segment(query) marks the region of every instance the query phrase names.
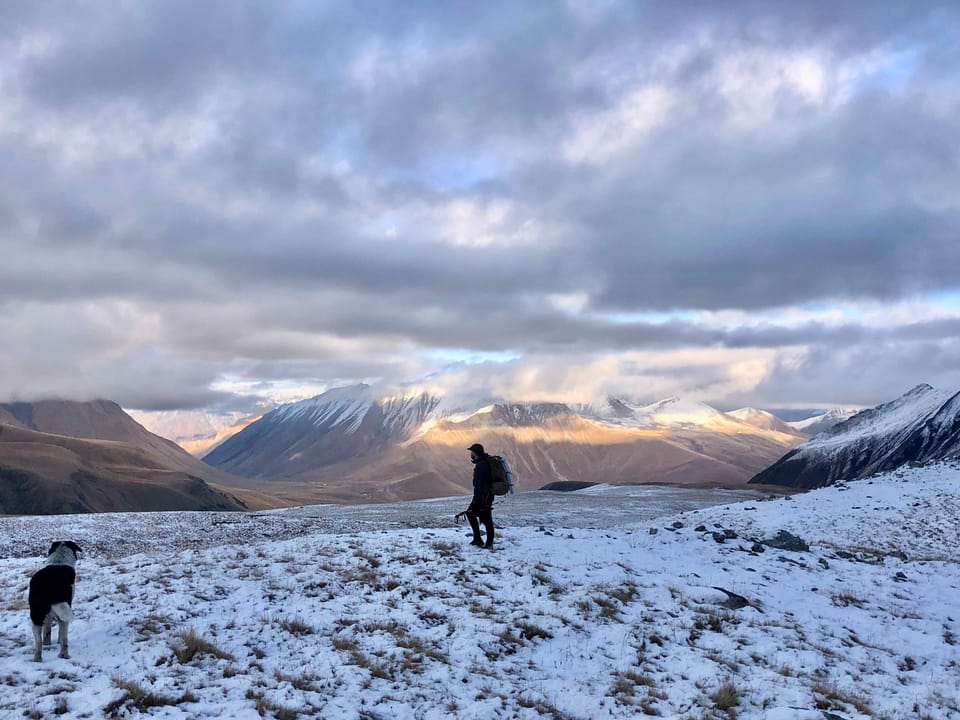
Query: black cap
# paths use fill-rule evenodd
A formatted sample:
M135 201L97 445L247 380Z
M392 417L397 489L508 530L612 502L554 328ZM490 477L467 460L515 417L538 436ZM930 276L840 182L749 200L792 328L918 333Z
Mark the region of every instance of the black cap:
M479 443L475 443L468 448L468 450L480 456L485 455L485 451L483 446Z

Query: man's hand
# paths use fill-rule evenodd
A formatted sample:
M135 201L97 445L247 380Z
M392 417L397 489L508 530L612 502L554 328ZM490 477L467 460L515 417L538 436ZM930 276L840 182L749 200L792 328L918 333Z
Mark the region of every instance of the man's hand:
M454 521L458 524L462 522L466 519L466 512L464 511L459 513L454 516Z

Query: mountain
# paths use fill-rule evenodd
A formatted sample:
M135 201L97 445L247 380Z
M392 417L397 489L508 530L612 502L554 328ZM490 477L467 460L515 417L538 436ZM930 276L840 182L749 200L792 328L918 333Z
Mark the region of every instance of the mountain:
M246 510L246 505L232 494L212 487L198 477L170 467L164 459L148 449L124 442L82 439L33 431L10 425L0 425L0 512L7 514L53 514L99 512L173 510Z
M765 430L769 430L789 434L796 434L803 433L809 435L813 433L806 431L794 424L789 424L778 418L774 415L766 411L748 407L729 412L728 415L753 426Z
M863 411L823 432L791 451L771 466L756 475L750 482L802 488L814 488L832 484L837 481L867 477L876 473L895 469L909 462L919 463L960 457L960 393L952 394L924 385L918 386L891 402Z
M224 412L186 411L127 411L131 417L151 432L173 441L192 455L199 457L209 452L216 446L262 416L238 412Z
M245 477L274 479L296 477L320 467L369 456L407 438L413 429L422 424L439 403L437 399L425 394L413 397L379 400L367 384L331 390L314 398L282 406L270 412L221 444L203 458L206 463Z
M240 486L244 481L199 461L174 443L147 431L113 402L102 400L86 402L47 400L30 403L0 403L0 503L5 513L92 512L114 510L202 509L243 509L245 502L259 508L276 502L251 492L225 491L220 486Z
M802 420L786 423L796 430L811 436L815 436L824 431L829 429L838 424L847 420L858 413L859 410L848 409L844 408L833 408L825 413Z
M229 472L265 482L263 486L292 502L412 499L469 492L472 475L466 448L474 442L482 442L489 451L508 456L521 490L532 490L552 481L575 480L632 483L741 484L804 438L791 428L786 432L762 429L703 404L672 398L648 405L612 398L600 405L495 402L480 407L422 392L400 397L379 397L371 387L362 385L332 390L310 399L277 408L232 437L204 457L205 461Z

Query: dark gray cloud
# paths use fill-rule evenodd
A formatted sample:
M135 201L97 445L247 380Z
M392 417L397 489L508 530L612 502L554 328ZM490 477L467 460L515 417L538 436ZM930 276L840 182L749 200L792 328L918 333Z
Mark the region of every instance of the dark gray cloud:
M824 377L829 364L878 345L939 377L951 378L928 349L956 339L956 320L942 304L936 317L904 318L883 327L854 320L770 320L780 308L899 302L960 290L960 148L957 34L960 18L955 2L773 3L755 0L729 3L356 3L312 4L159 2L87 7L83 13L54 3L7 4L0 9L0 149L6 161L0 166L0 311L20 343L0 393L70 393L72 368L85 367L82 389L146 409L229 403L231 390L211 390L241 362L245 382L317 382L377 377L395 381L439 370L427 357L432 349L513 353L563 365L575 354L702 351L809 352L810 385L788 382L792 362L774 363L754 399L762 403L807 391L818 399L856 402ZM720 387L725 372L706 362L656 373L694 391ZM884 400L881 372L895 373L891 364L878 363L849 394ZM763 320L707 321L702 312L728 310L762 314ZM124 333L108 332L98 317L114 318L122 307ZM72 307L78 322L61 322Z

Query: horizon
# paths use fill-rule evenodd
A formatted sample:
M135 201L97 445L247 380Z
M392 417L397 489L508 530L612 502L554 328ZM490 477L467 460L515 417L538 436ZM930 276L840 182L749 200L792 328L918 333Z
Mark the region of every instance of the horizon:
M960 389L959 125L960 7L950 2L757 3L745 0L718 5L576 0L564 3L278 5L270 2L201 4L153 0L127 7L93 6L81 15L51 4L0 6L0 145L5 195L0 202L0 337L0 398L109 398L124 408L146 412L248 413L355 383L569 403L605 396L692 399L723 409L752 407L773 412L876 406L921 383Z

